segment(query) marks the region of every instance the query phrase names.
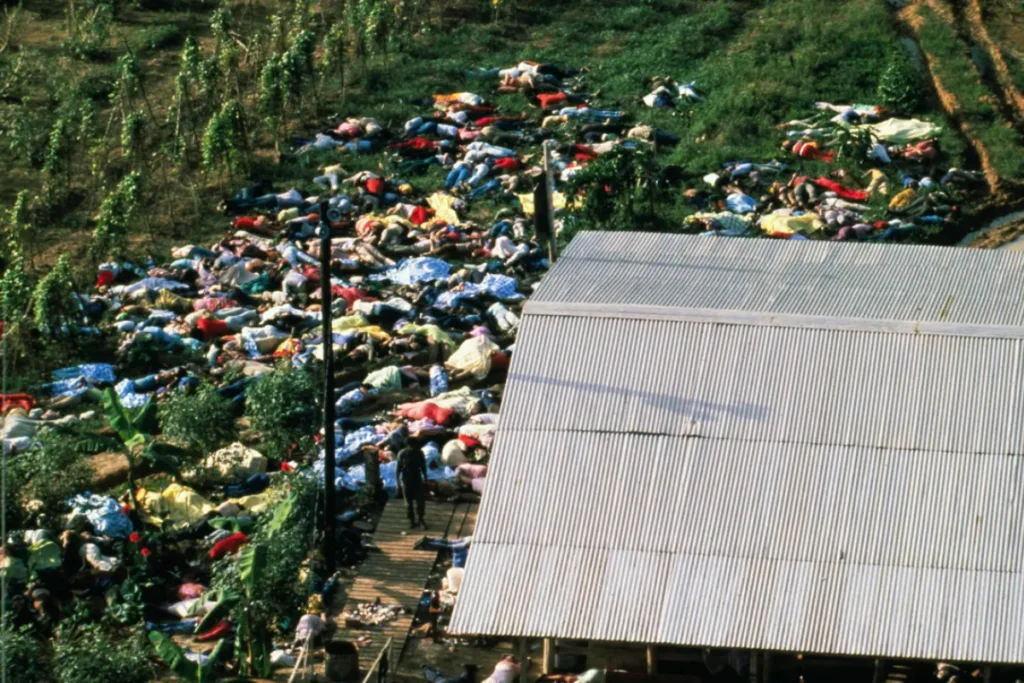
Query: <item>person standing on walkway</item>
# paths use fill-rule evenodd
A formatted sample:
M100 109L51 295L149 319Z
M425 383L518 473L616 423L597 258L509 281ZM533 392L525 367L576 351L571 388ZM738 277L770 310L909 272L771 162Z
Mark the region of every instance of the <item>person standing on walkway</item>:
M421 448L403 448L399 453L396 467L398 477L402 487L407 506L410 528L415 528L418 524L423 530L427 529L424 517L425 513L425 482L427 475L426 461Z

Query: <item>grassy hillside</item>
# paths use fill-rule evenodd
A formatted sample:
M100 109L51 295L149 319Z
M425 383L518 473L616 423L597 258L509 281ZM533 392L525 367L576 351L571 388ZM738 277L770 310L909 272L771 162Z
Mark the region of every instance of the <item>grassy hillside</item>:
M764 158L779 155L775 123L804 113L815 100L873 102L880 73L899 46L886 5L874 0L841 0L831 3L827 22L815 0L624 0L609 3L509 2L404 3L402 22L393 27L387 50L364 58L351 30L344 31L345 101L336 65L323 63L328 28L350 14L335 4L225 3L216 28L210 5L175 2L170 7L119 5L105 41L88 49L77 47L85 38L70 40L66 7L28 1L13 22L7 47L0 55L0 122L8 149L0 183L0 202L9 205L21 189L34 198L30 260L51 263L60 248L82 259L102 199L130 169L141 172L147 213L132 229L139 248L219 232L224 222L209 211L223 193L249 176L284 184L308 182L310 162L277 164L273 149L286 133L313 133L338 116L366 114L394 126L420 111L401 102L402 98L461 89L478 90L487 95L494 85L463 77L469 66L504 66L524 58L591 67L588 88L600 91L599 105L633 110L637 117L683 135L683 143L663 159L699 172L734 158ZM287 48L291 36L304 26L316 35L314 88L304 91L280 128L265 125L257 111L259 77L268 57ZM232 95L244 105L251 156L231 172L203 173L200 140L209 118ZM649 78L660 74L697 82L708 101L681 112L655 112L637 106ZM192 85L186 127L171 110L184 37L197 38L201 65L212 72ZM119 65L131 47L140 83L116 105ZM142 130L131 151L123 148L125 120L132 111ZM497 98L503 110L523 110L526 100L517 95ZM942 141L954 160L963 152L955 135ZM173 156L175 127L190 149ZM63 160L47 168L47 150L57 145ZM88 34L89 14L78 20L78 32ZM54 131L63 116L64 129L55 143Z

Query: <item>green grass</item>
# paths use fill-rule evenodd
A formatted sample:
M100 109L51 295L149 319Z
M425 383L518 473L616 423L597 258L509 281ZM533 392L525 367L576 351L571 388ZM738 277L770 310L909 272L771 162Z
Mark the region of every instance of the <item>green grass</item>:
M959 38L953 28L925 5L919 11L924 22L919 31L919 39L923 49L934 57L936 74L942 85L956 96L961 108L961 117L970 128L972 133L988 150L994 170L1004 178L1019 178L1024 172L1024 149L1020 135L1008 125L994 103L996 98L982 82L976 67L970 58L967 47Z

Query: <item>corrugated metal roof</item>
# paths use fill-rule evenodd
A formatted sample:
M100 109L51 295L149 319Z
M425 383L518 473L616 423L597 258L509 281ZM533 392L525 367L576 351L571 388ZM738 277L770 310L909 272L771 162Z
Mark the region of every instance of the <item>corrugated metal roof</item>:
M634 233L585 232L577 236L537 291L532 301L569 303L636 304L684 308L786 313L881 320L940 321L1002 325L1024 325L1024 255L1010 252L913 245L872 244L819 241L782 241Z
M934 248L590 233L578 236L525 310L510 374L487 489L451 631L455 632L989 662L1024 662L1024 422L1022 350L1024 259L1000 253Z

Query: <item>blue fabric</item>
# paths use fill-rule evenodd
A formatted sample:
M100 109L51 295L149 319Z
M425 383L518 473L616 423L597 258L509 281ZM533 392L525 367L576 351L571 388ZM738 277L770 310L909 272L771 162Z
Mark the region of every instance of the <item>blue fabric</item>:
M415 258L403 259L383 273L369 276L369 280L380 281L388 280L395 284L404 285L414 285L422 282L426 282L448 278L452 267L445 261L430 257Z
M133 380L125 379L115 386L115 391L118 395L124 407L134 409L144 406L149 398L144 394L135 393L135 383Z
M193 633L198 623L198 619L186 619L179 622L161 623L145 622L147 631L156 631L167 634L189 634Z
M92 525L96 534L116 538L127 538L133 530L133 526L129 517L122 512L121 507L114 498L85 493L77 495L67 501L67 505L72 508L72 512L84 514Z
M726 204L729 210L734 213L741 214L751 213L755 210L756 202L752 197L741 193L732 193L726 199Z
M83 377L89 381L95 383L112 383L116 381L116 374L113 366L109 364L98 363L80 365L56 370L52 372L54 380L69 379Z

